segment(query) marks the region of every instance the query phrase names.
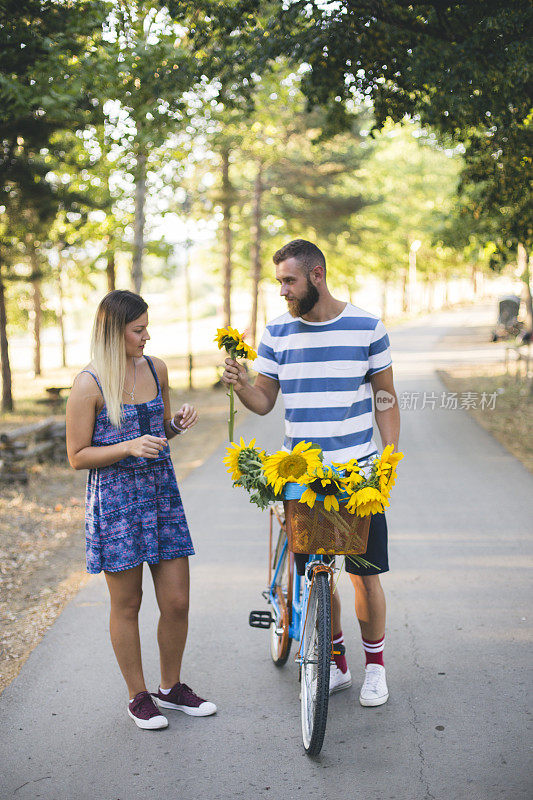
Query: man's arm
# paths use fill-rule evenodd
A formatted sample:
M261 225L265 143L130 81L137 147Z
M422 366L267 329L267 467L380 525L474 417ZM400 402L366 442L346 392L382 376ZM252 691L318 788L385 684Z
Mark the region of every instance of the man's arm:
M225 361L225 370L222 376L223 382L228 386L233 384L236 393L243 405L250 410L260 415L266 415L271 411L275 404L279 389L279 381L259 373L253 385L249 384L245 368L235 360L228 357Z
M398 401L394 387L392 366L370 376L370 380L374 396L375 419L380 432L383 448L390 444L394 444L394 450L397 451L400 431L400 417ZM378 392L383 393L378 395Z

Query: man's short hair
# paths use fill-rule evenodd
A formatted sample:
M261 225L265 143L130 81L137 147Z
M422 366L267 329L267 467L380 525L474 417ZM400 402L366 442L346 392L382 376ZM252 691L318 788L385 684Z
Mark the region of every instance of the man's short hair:
M321 265L326 273L326 263L324 255L320 249L314 243L301 239L297 239L291 241L275 252L273 256L273 262L277 265L281 262L290 258L295 258L308 276L313 268L318 265Z

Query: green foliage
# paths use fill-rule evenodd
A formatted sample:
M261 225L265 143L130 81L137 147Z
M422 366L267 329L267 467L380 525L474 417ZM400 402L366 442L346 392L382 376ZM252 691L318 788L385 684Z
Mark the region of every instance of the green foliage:
M88 82L83 63L86 53L94 44L100 30L103 4L98 2L42 2L31 0L23 5L12 1L3 3L1 12L0 67L0 170L2 177L0 184L0 205L21 207L30 201L41 221L54 216L53 199L59 190L47 178L48 166L42 154L43 148L59 158L65 156L60 141L53 138L56 132L88 124L97 115L99 104Z
M414 240L420 240L422 245L418 253L418 269L430 279L447 270L443 261L444 253L435 246L442 244L441 228L455 204L456 191L462 162L460 155L452 149L446 150L440 147L434 135L414 124L394 125L389 122L375 138L375 150L368 166L367 186L376 202L363 212L359 221L361 228L361 240L353 255L359 267L386 280L395 280L407 266L409 247Z
M237 459L237 466L241 476L238 479L233 481L233 486L243 487L249 494L249 498L250 502L256 504L261 510L265 509L273 502L281 499L281 495L277 496L274 492L273 488L268 482L265 475L263 467L263 459L264 455L258 448L248 445L240 448Z
M302 0L255 3L241 0L234 2L199 2L198 7L199 22L194 33L200 42L216 36L256 61L257 72L280 53L307 68L303 88L311 106L318 104L328 106L329 132L346 127L351 103L371 100L378 128L389 118L400 123L407 115L466 145L467 168L464 179L478 186L478 213L495 217L504 235L531 246L531 166L529 128L531 116L530 65L533 60L531 30L533 8L530 2L511 0L503 4L497 0L465 0L442 3L390 1L379 3L319 0Z
M371 128L368 113L353 114L351 131L327 139L322 136L325 117L319 109L308 113L300 86L300 78L280 59L268 74L255 78L252 92L253 110L250 114L218 101L214 112L207 110L206 139L211 148L189 177L194 194L193 213L198 217L221 216L226 202L232 207L233 265L240 284L250 279L250 255L255 241L254 211L257 173L261 171L261 239L263 264L268 264L275 249L289 239L299 236L327 243L331 261L346 265L346 250L358 240L357 216L368 203L365 182L360 177L373 149L371 138L360 134L361 127ZM225 186L221 165L224 149L230 162L230 180ZM216 243L217 251L216 263L221 262L223 241L221 235Z

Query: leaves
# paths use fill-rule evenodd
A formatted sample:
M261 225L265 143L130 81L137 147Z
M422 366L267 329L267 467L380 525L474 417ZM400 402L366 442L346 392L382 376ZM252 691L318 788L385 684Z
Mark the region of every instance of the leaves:
M443 3L406 3L400 0L383 3L355 3L343 0L336 3L284 2L263 2L255 9L244 3L214 2L202 3L199 12L203 23L196 34L203 40L210 35L250 55L260 73L269 61L283 55L296 65L306 65L302 87L310 106L323 105L329 110L325 130L330 134L346 128L350 121L346 111L353 102L372 101L377 127L381 129L389 118L400 123L407 115L466 146L467 169L463 179L478 183L479 206L484 214L496 217L508 236L530 245L533 233L530 213L531 183L527 121L531 109L529 79L533 57L532 41L528 34L533 20L533 7L522 0L511 0L503 4L496 0ZM238 14L245 9L254 21L243 27ZM509 210L513 203L512 191L525 200Z

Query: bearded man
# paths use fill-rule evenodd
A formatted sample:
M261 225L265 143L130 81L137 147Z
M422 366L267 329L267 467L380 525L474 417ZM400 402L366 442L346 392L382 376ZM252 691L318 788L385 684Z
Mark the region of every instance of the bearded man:
M236 361L227 357L222 381L233 387L244 406L262 416L272 411L280 388L285 406L285 449L290 450L300 441L310 441L322 447L325 463L345 462L354 457L362 467L378 453L373 436L372 399L380 401L375 405L375 419L384 447L392 443L397 451L400 426L399 408L394 386L388 335L382 322L370 313L333 297L327 286L325 256L315 244L299 239L288 243L273 255L281 296L286 298L289 312L267 324L253 366L258 373L253 386L249 383L245 369ZM366 660L365 673L359 699L362 706L378 706L389 698L383 657L386 611L386 602L379 575L388 571L387 526L384 514L372 515L366 558L374 567L361 568L347 558L344 565L355 589L355 609L360 628ZM353 683L342 647L331 666L330 693L347 688ZM341 626L341 607L338 595L334 593L332 602L333 640L335 644L344 644ZM297 569L302 573L305 556L296 556Z

